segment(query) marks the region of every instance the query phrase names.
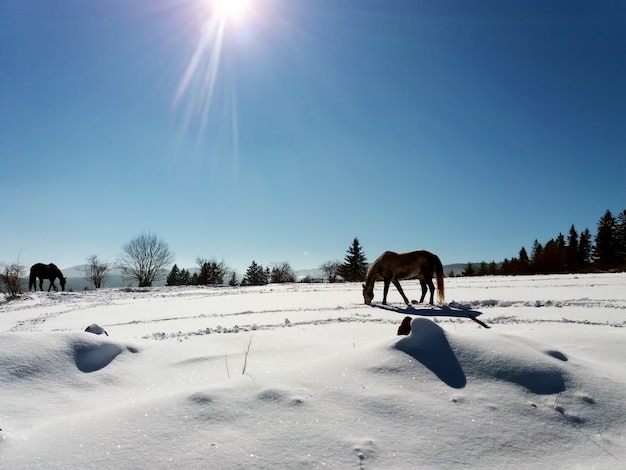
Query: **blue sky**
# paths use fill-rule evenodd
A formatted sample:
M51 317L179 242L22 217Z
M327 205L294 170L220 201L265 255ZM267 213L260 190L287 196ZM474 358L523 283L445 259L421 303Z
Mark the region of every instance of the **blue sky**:
M574 225L595 234L597 222L607 209L616 214L626 207L626 5L623 1L531 0L516 1L334 0L251 0L246 13L227 19L219 18L209 0L0 0L0 198L3 208L0 235L0 262L54 262L62 268L84 263L89 254L115 261L130 238L150 231L169 244L179 266L194 267L196 257L215 258L242 272L253 260L264 265L287 261L296 269L314 268L329 260L342 260L354 237L358 237L370 262L385 250L427 249L439 254L444 264L510 258L537 239L543 243Z

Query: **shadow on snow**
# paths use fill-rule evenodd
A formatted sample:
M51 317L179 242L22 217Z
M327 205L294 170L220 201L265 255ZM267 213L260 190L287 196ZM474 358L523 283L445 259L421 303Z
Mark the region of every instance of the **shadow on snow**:
M433 317L454 317L463 318L480 316L482 312L470 309L466 309L451 307L447 305L437 306L426 306L418 307L411 305L396 306L379 304L373 304L370 306L405 315L409 315Z
M413 357L436 375L439 379L452 388L461 388L465 387L467 380L466 376L442 328L430 320L423 318L417 318L412 321L412 330L410 335L400 340L395 344L395 348Z

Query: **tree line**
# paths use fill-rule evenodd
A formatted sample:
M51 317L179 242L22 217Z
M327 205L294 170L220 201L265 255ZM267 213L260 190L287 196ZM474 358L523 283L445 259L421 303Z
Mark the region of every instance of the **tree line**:
M525 247L521 248L517 257L505 259L499 264L494 261L490 263L482 262L478 264L468 263L462 273L462 276L540 274L575 273L582 273L596 271L618 271L626 269L626 210L622 211L615 217L608 209L598 222L595 237L587 227L580 234L572 223L566 237L562 232L542 245L536 238L529 254Z
M253 260L240 283L236 273L223 261L197 257L198 268L193 273L186 269L180 269L175 263L167 275L167 269L174 261L174 256L166 242L149 232L137 236L122 246L123 253L115 264L101 259L96 255L87 256L87 263L83 269L84 275L96 289L103 287L110 276L112 269L119 268L125 276L136 281L139 287L151 287L155 281L165 277L167 286L190 285L204 285L255 286L273 283L282 283L295 282L298 278L288 262L277 263L271 267L265 267ZM328 282L335 282L340 279L354 281L364 279L367 268L367 261L357 237L347 251L346 262L330 261L321 267ZM22 293L22 280L26 274L26 268L18 262L9 264L0 263L0 289L9 299ZM313 282L314 280L305 278L302 282Z
M297 277L288 262L279 263L270 268L264 267L253 260L251 264L247 269L245 274L241 282L238 281L237 274L226 265L224 261L209 260L198 258L197 261L199 268L197 272L191 273L185 269L179 269L176 263L169 273L166 280L166 285L170 286L185 285L207 285L252 286L265 285L271 283L280 283L295 282Z
M561 234L542 245L536 238L529 254L525 247L521 248L517 257L505 259L500 263L493 262L468 263L462 273L463 276L571 273L626 270L626 209L615 217L608 209L598 222L595 237L588 228L579 233L572 223L567 236ZM151 233L142 233L123 246L123 254L116 264L104 261L93 255L87 258L88 263L84 269L85 277L97 288L104 286L112 268L119 267L126 276L137 281L139 287L151 287L153 282L166 276L168 267L174 262L174 256L166 243ZM247 269L243 279L239 283L236 273L223 262L213 259L197 258L198 270L192 273L174 264L166 278L167 286L186 285L228 285L255 286L273 283L296 282L296 275L288 262L278 263L271 267L265 267L253 261ZM320 266L325 279L304 279L303 282L319 281L336 282L340 280L351 282L362 282L366 277L368 262L359 240L356 236L348 248L343 262L330 261ZM21 280L25 275L27 269L18 262L14 263L0 263L0 291L8 297L14 297L21 293Z
M236 273L226 265L224 261L219 262L215 259L207 260L199 257L196 261L199 267L197 272L191 273L185 269L181 269L175 264L167 276L166 285L170 286L181 285L201 285L258 286L273 283L288 283L297 281L297 276L288 262L277 263L271 267L265 267L253 260L247 269L242 280L238 282ZM321 279L304 278L301 282L313 282L318 281L335 282L339 280L350 281L364 281L368 267L368 263L359 240L355 238L349 247L343 263L336 261L330 261L323 264L320 268L325 277Z

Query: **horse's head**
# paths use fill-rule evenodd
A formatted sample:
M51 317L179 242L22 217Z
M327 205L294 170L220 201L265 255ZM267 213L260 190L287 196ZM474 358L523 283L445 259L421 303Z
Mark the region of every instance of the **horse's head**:
M361 286L363 287L363 292L364 302L366 305L370 305L374 297L373 290L373 285L371 288L367 288L365 283Z
M66 290L65 289L66 281L67 280L66 277L61 276L59 279L60 279L60 283L62 291Z

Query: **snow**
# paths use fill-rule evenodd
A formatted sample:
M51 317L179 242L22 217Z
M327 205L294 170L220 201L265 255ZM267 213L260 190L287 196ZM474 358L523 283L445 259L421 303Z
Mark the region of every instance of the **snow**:
M98 291L29 293L22 299L0 303L0 468L238 468L341 469L556 468L615 469L626 462L626 367L626 274L578 275L460 278L446 279L446 306L404 305L392 286L388 306L381 306L382 284L376 284L374 305L364 306L360 284L292 284L257 287L179 287L104 289ZM397 336L397 329L406 315L413 317L411 335ZM404 280L405 291L416 296L421 291L418 283ZM487 329L464 317L471 313L492 327Z

